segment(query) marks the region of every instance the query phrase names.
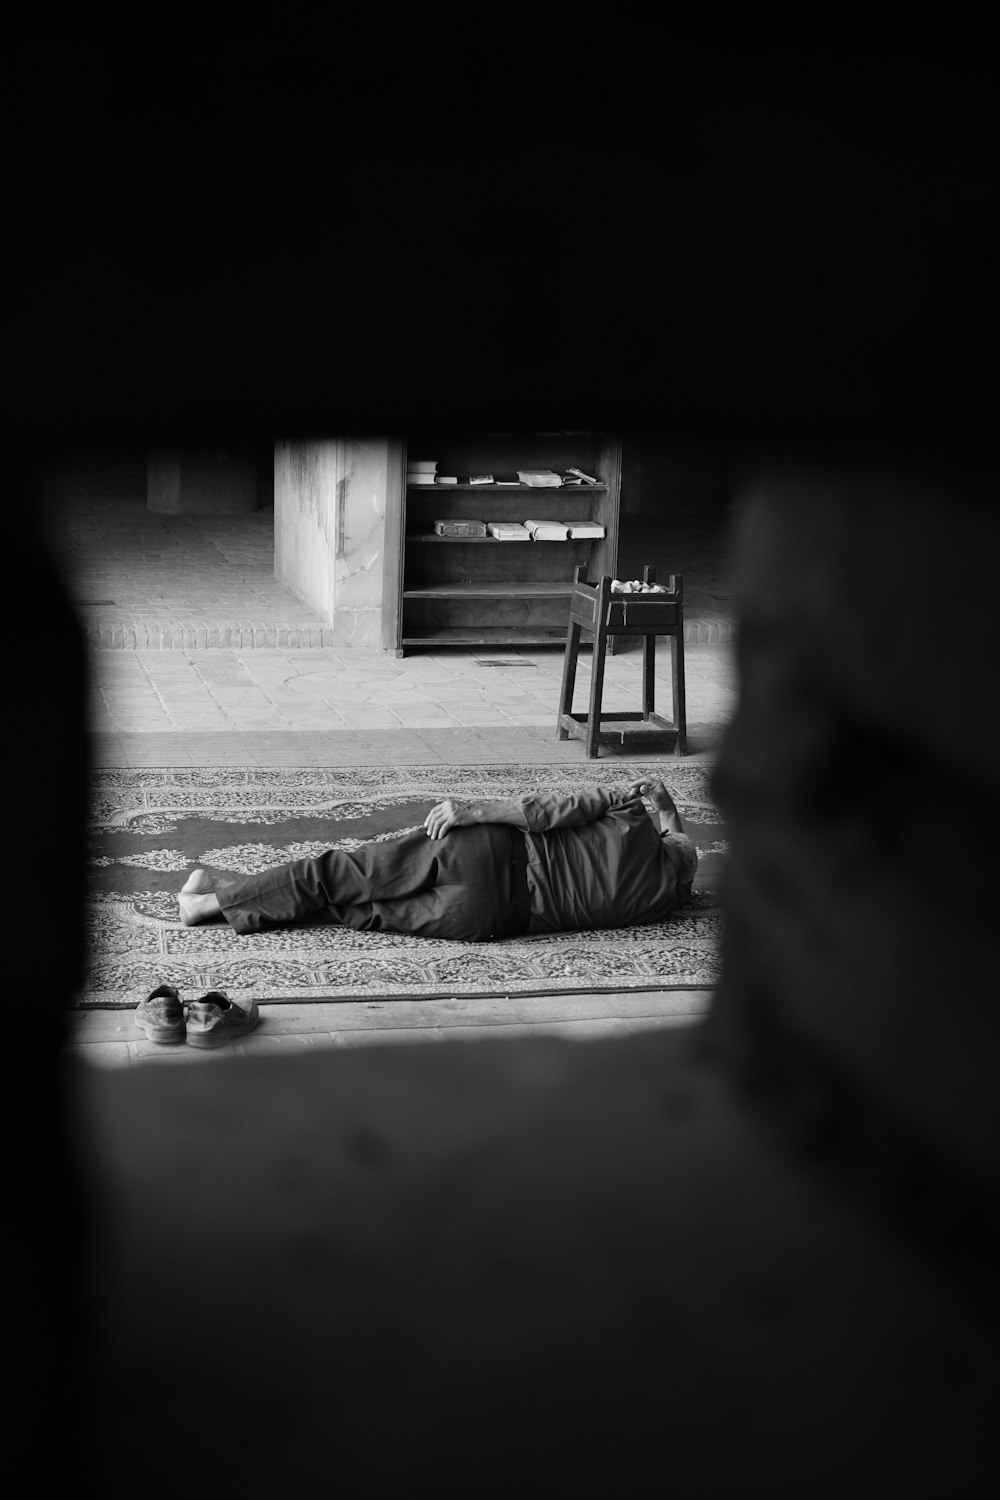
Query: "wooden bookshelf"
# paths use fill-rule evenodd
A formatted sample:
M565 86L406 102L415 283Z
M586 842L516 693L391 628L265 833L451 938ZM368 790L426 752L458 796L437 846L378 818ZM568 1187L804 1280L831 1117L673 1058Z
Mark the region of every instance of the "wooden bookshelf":
M399 656L414 650L449 646L560 645L564 643L576 566L585 564L590 577L616 573L621 469L620 440L605 434L422 434L404 441L397 499L400 516L397 577L387 579L382 641ZM591 520L604 526L604 537L550 541L503 541L493 537L459 538L437 536L433 529L435 520L468 518L482 521ZM524 485L405 485L406 463L411 459L435 459L440 474L510 473L520 469L551 469L560 474L573 465L598 478L599 484L547 488Z

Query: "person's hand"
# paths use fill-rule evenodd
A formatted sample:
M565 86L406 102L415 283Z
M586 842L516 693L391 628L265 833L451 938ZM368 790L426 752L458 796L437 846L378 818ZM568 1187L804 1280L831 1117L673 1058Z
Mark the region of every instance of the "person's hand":
M472 822L470 811L472 804L463 800L448 798L437 804L431 809L424 821L424 826L429 838L442 838L452 827L465 826Z
M658 810L669 811L673 810L675 806L672 795L661 780L640 780L633 783L629 789L629 797L641 796L647 799Z

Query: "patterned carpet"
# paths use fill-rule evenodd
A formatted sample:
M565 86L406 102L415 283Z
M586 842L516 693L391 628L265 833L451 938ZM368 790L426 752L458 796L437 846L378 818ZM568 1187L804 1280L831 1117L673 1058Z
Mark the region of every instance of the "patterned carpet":
M700 864L692 902L663 924L616 930L519 937L494 944L471 944L347 930L324 922L240 938L224 923L188 928L179 923L176 894L195 865L245 874L331 847L350 849L371 838L386 839L421 825L428 807L446 795L504 797L544 788L570 792L581 786L580 771L564 765L481 765L452 767L109 769L95 773L90 825L89 974L77 1006L132 1008L159 983L171 983L191 997L213 988L271 1003L299 1003L313 999L376 999L709 987L716 981L720 917L716 888L725 859L724 831L709 798L707 765L670 761L616 762L604 778L620 786L640 776L660 776L672 790L688 830L700 850Z

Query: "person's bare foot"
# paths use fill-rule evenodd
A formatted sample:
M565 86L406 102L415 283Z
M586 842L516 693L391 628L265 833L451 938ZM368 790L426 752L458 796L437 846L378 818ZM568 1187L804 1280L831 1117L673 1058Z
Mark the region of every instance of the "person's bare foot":
M183 925L191 926L218 919L222 916L218 898L214 892L215 878L205 869L196 869L187 880L178 895L180 914Z

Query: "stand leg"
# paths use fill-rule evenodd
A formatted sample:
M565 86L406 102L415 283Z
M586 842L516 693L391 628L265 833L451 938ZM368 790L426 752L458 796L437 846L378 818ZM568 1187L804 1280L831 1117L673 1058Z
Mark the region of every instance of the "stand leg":
M648 721L655 710L655 636L646 633L643 637L642 709L644 719Z
M562 725L562 715L571 713L574 693L581 628L579 624L571 621L567 633L557 724L558 739L564 741L569 737L569 733Z
M606 646L608 639L603 621L599 619L594 635L592 658L592 674L586 744L588 758L596 758L598 753L598 738L600 731Z
M671 639L672 651L672 678L674 721L677 727L677 737L675 743L675 755L687 755L686 728L686 709L684 663L683 618L678 619L678 629Z

